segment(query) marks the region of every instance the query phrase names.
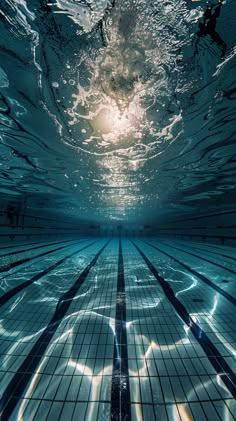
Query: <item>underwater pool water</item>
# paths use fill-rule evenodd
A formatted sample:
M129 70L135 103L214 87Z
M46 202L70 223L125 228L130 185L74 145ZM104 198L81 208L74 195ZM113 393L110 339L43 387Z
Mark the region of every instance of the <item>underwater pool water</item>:
M201 213L231 210L234 205L235 101L235 30L236 10L235 2L229 0L222 5L216 1L209 15L206 3L187 0L152 1L136 0L120 1L96 0L85 1L60 0L53 2L34 0L0 0L1 27L0 100L1 146L1 195L4 210L10 202L18 210L39 213L43 211L60 214L64 218L73 218L82 222L107 223L148 224Z
M236 301L235 272L235 253L232 247L197 244L193 242L147 239L81 239L76 241L62 242L52 245L45 243L33 254L21 246L12 248L8 255L2 251L1 261L5 258L5 271L1 278L1 420L104 420L108 419L133 420L194 420L214 418L220 420L235 420L235 398L236 394L235 373L235 305ZM42 251L49 253L43 259L39 256ZM23 258L30 258L26 263L19 262ZM12 261L18 262L18 266L12 266Z
M4 421L108 421L199 421L208 420L231 421L236 419L235 320L236 288L235 267L235 153L236 81L235 77L236 41L236 2L232 0L206 2L190 0L0 0L0 334L0 419Z

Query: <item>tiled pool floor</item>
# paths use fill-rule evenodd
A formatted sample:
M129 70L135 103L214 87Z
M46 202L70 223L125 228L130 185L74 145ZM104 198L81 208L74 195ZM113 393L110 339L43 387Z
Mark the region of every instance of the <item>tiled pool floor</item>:
M0 249L0 332L1 370L0 383L1 405L1 420L71 421L98 420L174 420L223 420L228 421L236 419L236 370L235 366L236 346L236 265L235 250L231 247L182 241L143 239L82 239L76 240L13 246Z

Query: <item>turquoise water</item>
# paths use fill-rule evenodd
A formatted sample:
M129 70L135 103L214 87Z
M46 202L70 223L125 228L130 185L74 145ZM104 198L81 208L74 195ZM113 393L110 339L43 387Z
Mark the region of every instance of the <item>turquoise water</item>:
M51 3L37 0L0 0L1 41L0 86L0 136L1 200L3 209L10 205L19 211L37 215L43 211L77 219L83 222L146 224L159 220L225 210L233 208L235 133L235 43L236 3L230 0L210 11L210 17L206 16L207 5L203 2L176 0L147 2L139 0L114 1L98 0L83 1L59 0Z
M104 421L108 420L145 421L207 421L213 417L217 421L232 421L236 419L235 336L235 306L236 302L235 265L235 251L232 247L190 242L163 240L94 239L81 238L76 241L46 242L29 246L23 245L13 246L9 249L0 248L1 277L0 282L0 320L1 341L0 412L2 421L65 421Z
M236 2L232 0L207 4L201 1L179 0L54 0L0 0L0 241L0 248L0 421L210 421L236 421L235 316L236 293L235 272L235 198Z

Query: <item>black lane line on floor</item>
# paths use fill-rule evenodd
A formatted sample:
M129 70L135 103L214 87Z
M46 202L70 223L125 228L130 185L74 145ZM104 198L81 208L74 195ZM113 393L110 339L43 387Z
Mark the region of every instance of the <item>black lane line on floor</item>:
M9 252L3 255L0 255L0 259L7 256L23 253L25 253L29 251L45 247L49 247L54 245L57 244L72 242L74 242L77 240L67 240L65 241L60 241L54 242L50 244L44 244L39 246L39 245L34 247L30 247L29 249L24 250L20 250Z
M197 258L207 262L224 269L225 270L230 272L231 273L235 274L236 272L236 271L235 271L224 266L218 263L213 262L205 258L190 252L182 249L178 247L172 246L168 244L165 244L160 241L159 242L159 243L172 248L180 251L192 256L197 257Z
M50 240L46 240L42 241L34 241L36 242L27 243L27 242L22 244L22 243L20 244L1 247L0 246L0 250L12 248L12 249L14 248L28 246L36 244L47 243L47 242L50 243Z
M7 292L3 295L0 298L0 308L8 301L14 296L20 292L27 287L31 285L50 272L56 268L74 255L96 243L96 242L100 240L97 240L70 254L58 261L57 262L46 269L37 274L29 280L24 282Z
M88 275L90 270L96 263L99 257L110 241L110 239L100 250L82 272L76 282L71 287L59 300L55 311L49 323L32 348L30 352L16 372L2 395L0 402L0 417L1 421L8 421L18 403L21 399L24 392L35 372L52 338L65 315L76 294Z
M32 258L30 259L33 260L35 258L52 253L56 252L56 251L72 247L77 245L78 241L74 241L76 242L73 244L66 245L49 251L39 255L35 256ZM13 274L10 273L5 275L1 277L1 270L0 273L0 281L5 280L11 276L17 274L21 271L20 264L18 270L14 271ZM25 268L27 269L31 267L31 263L30 265ZM81 242L89 241L85 239Z
M122 247L121 239L119 239L118 269L117 280L116 308L115 325L114 347L113 360L112 385L111 390L111 420L116 421L116 420L131 421L130 385L129 387L128 359L127 344L126 315L126 299L125 286L124 271Z
M218 255L222 257L224 257L231 260L236 261L236 258L220 253L214 251L210 251L210 250L198 247L196 247L192 245L186 245L186 243L182 246L187 247L189 247L194 250L198 250L208 254ZM162 244L164 245L168 245L168 243L165 243L162 241L157 240Z
M73 246L73 244L69 244L69 245L59 247L49 251L38 254L35 256L19 260L19 261L8 264L8 266L7 267L3 269L1 267L0 271L0 274L4 272L8 272L11 269L25 263L33 261L33 260L59 250L64 248ZM75 244L77 243L75 240ZM50 247L51 245L47 246ZM56 243L54 244L59 244L57 243ZM29 249L28 251L30 251Z
M183 267L188 271L199 278L201 280L223 296L233 304L236 305L236 298L235 298L225 291L219 287L203 275L199 273L184 263L174 257L161 249L144 240L141 240L145 243L168 257L172 259Z
M236 398L236 375L229 366L225 360L209 338L205 333L192 318L182 303L176 297L170 285L165 279L161 277L156 269L151 262L134 242L130 240L142 257L150 270L158 282L167 298L171 303L178 314L190 329L192 333L204 351L208 358L209 362L210 362L221 379L234 398Z

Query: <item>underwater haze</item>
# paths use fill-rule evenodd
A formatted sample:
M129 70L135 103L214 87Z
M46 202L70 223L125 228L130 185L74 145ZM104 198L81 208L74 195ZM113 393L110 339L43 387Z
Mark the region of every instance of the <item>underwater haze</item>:
M236 60L236 1L212 2L211 7L202 1L178 0L51 0L0 0L1 49L0 62L0 186L2 208L7 204L39 214L45 212L96 224L105 222L149 224L157 220L170 220L177 217L194 216L206 212L219 212L232 209L234 202L235 174Z
M236 311L236 223L235 165L236 149L236 0L213 0L210 4L199 0L0 0L0 310L0 421L236 421Z

